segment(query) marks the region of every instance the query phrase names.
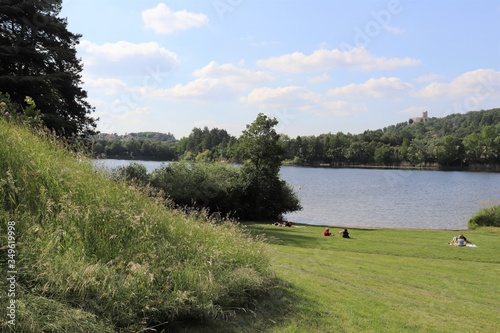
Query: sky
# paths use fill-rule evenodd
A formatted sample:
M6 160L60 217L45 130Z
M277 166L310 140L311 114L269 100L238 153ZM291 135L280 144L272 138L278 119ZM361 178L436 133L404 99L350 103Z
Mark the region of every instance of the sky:
M337 0L162 0L64 0L60 16L67 18L69 31L81 34L77 55L83 63L82 84L95 111L92 116L98 118L98 130L104 133L156 132L171 133L178 139L188 136L195 127L220 128L237 137L261 112L278 120L277 131L292 137L342 132L355 134L397 124L428 111L429 117L443 117L450 114L500 107L500 0Z

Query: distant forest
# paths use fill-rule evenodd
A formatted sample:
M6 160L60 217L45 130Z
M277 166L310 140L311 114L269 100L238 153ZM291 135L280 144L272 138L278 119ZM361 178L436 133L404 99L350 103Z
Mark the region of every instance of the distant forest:
M421 167L481 167L487 165L500 165L500 108L488 110L474 111L463 114L452 114L442 118L429 118L421 122L405 122L375 130L368 130L359 134L354 134L339 132L335 134L329 133L316 136L298 136L294 139L282 134L280 138L284 151L285 164L305 166L372 166L385 167L389 166L404 167L408 166ZM94 153L96 157L107 158L142 159L168 161L179 160L202 161L217 161L242 162L238 154L238 138L230 135L223 129L193 128L189 136L177 140L173 135L153 132L131 133L126 135L100 134L94 137Z

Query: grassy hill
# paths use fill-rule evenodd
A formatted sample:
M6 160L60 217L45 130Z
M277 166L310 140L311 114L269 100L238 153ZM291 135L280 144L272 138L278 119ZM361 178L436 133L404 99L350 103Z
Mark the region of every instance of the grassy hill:
M165 208L164 203L150 198L123 183L117 183L101 172L97 172L85 158L68 151L49 136L32 134L29 130L0 118L0 248L2 272L15 270L15 332L136 332L153 327L171 327L182 320L199 321L225 318L234 313L236 308L243 308L271 284L272 279L266 248L262 242L252 239L244 229L232 222L212 223L194 215L187 215L175 210ZM14 329L2 312L0 331L7 332ZM2 276L0 286L4 295L11 284ZM13 297L2 297L0 307L5 310ZM8 248L13 243L16 248Z

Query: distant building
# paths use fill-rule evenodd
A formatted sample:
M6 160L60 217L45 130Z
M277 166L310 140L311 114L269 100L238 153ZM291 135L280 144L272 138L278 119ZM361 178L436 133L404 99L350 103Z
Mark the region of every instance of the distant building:
M428 111L424 111L423 113L422 111L422 117L418 117L410 118L409 121L410 125L412 123L426 122L428 119Z

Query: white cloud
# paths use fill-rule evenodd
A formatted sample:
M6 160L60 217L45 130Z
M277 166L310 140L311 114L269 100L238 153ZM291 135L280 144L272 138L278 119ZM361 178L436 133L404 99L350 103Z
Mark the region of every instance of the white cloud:
M306 55L300 52L296 52L257 61L258 66L278 71L294 73L298 73L308 71L324 71L339 68L366 70L378 70L420 65L420 60L407 57L405 58L392 58L376 57L372 55L364 48L360 47L349 50L342 51L338 49L328 50L324 49L316 50L310 55Z
M210 62L208 65L198 70L194 71L193 75L196 79L186 84L178 84L171 88L165 89L145 90L148 96L156 98L186 98L197 97L201 100L210 99L231 99L239 93L243 92L254 86L272 81L272 78L269 74L261 71L256 71L239 68L232 64L224 64L220 65L215 62Z
M416 93L416 97L427 98L450 98L454 100L469 98L476 98L479 102L491 100L496 100L497 102L500 98L500 72L493 69L479 69L473 71L467 72L453 79L450 83L438 82L433 82L426 86Z
M121 76L140 75L147 76L152 71L169 72L172 67L178 63L177 55L161 46L155 42L142 43L138 44L124 41L120 41L115 43L106 43L102 45L98 45L89 41L83 40L78 47L78 52L81 56L86 70L90 70L94 75L103 76Z
M412 90L413 86L410 84L402 81L398 78L394 77L382 77L378 79L372 78L361 84L350 84L343 87L335 88L328 91L328 95L333 96L354 96L380 98L400 99L404 93Z
M296 106L300 106L309 103L318 103L321 99L321 95L301 86L288 86L284 87L273 88L263 87L253 89L248 96L242 98L241 101L245 103L249 103L258 104L264 107L275 108L282 107L287 105Z
M152 113L150 107L140 106L132 108L123 107L120 100L116 100L113 102L104 104L99 106L99 110L92 115L100 118L98 125L98 130L104 133L126 132L127 130L123 131L124 128L137 128L141 126L148 126L149 120L148 116Z
M91 56L98 57L100 61L118 62L128 58L157 56L166 58L173 62L177 62L177 58L176 54L162 47L160 47L158 43L154 42L143 43L137 44L124 41L119 41L115 43L106 43L102 45L98 45L89 41L84 40L80 43L79 50ZM90 65L94 65L91 61ZM93 58L89 59L93 61Z
M256 104L262 108L273 109L280 109L284 108L292 110L294 109L319 115L338 115L345 116L362 111L367 110L364 107L347 101L329 100L324 96L305 87L299 86L286 86L274 88L264 87L253 89L248 96L241 98L241 102L251 104Z
M193 76L197 78L222 78L232 80L234 84L236 81L255 82L260 82L263 80L270 80L271 76L265 72L259 71L254 71L246 69L239 68L232 64L225 64L219 65L217 62L213 61L204 67L193 72Z
M97 78L85 77L83 80L86 88L94 89L107 95L111 95L121 93L123 93L128 90L127 84L121 80L112 78Z
M363 112L367 112L368 110L365 106L345 101L331 101L324 104L325 108L321 111L316 113L329 115L346 116L351 116L355 114Z
M146 29L152 30L158 34L171 34L177 31L186 30L192 28L198 28L208 23L208 18L206 15L199 13L192 13L185 10L179 11L173 11L164 4L160 2L156 7L142 11L142 18Z
M308 81L311 84L315 84L330 80L330 76L328 74L324 73L323 75L309 78Z

